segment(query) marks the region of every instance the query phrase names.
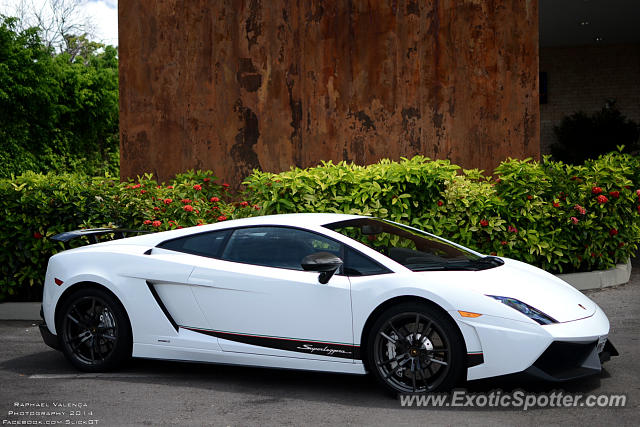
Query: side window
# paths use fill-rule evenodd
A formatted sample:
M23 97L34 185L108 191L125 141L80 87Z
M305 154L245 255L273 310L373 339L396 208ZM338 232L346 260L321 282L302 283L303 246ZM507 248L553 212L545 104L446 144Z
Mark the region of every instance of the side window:
M344 274L348 276L364 276L382 274L390 273L390 270L364 255L350 248L346 248L345 255Z
M222 255L222 259L241 263L287 269L302 270L301 262L304 257L310 254L321 251L330 252L342 258L342 244L314 233L301 230L283 227L252 227L250 228L236 229L230 237Z
M160 248L197 255L214 258L220 258L222 247L231 230L222 230L222 231L206 232L169 240L161 243L157 246Z

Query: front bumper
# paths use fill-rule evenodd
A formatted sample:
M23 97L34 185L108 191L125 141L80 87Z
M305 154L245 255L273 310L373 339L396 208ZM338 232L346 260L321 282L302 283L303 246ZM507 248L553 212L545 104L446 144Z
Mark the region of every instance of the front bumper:
M555 381L559 381L597 373L601 371L597 342L608 336L610 323L600 308L596 307L594 314L586 318L573 321L541 326L533 322L524 322L484 315L475 319L465 319L461 321L464 325L463 331L468 348L474 351L483 353L483 363L467 368L467 379L472 380L526 372ZM602 350L603 361L617 353L608 346ZM571 357L564 361L560 354L569 354ZM475 335L476 344L472 343Z
M619 354L611 342L607 340L601 352L598 352L598 340L592 342L582 343L559 341L554 341L532 365L523 372L548 381L558 382L571 380L601 373L602 367L602 363Z

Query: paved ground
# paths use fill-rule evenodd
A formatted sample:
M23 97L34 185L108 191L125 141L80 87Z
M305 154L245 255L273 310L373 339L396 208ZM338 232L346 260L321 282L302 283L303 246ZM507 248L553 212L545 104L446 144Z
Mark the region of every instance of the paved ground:
M601 376L561 385L563 391L579 393L627 393L626 408L540 408L526 411L509 409L415 409L401 408L399 402L385 395L370 377L366 377L137 360L120 373L91 375L79 374L68 365L61 354L51 350L42 343L36 327L32 322L0 321L0 419L4 425L9 421L79 421L85 424L97 419L97 425L161 425L165 424L220 425L286 425L317 424L416 425L420 424L473 425L503 424L514 425L600 425L613 422L617 425L637 425L640 415L640 262L636 259L630 284L588 293L608 314L612 324L610 337L622 354L608 363ZM527 382L523 383L513 378L469 382L464 386L475 393L520 388L538 393L561 388L554 384ZM10 411L66 411L65 415L42 416L10 414ZM44 407L32 406L40 403L49 405ZM33 405L20 407L16 403ZM70 410L80 414L69 415Z

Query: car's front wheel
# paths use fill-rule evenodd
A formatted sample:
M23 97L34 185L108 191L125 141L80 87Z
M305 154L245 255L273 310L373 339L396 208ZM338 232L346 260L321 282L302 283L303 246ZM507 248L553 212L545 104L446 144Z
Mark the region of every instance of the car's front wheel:
M93 288L79 290L68 297L60 308L57 326L61 347L68 360L79 370L94 372L111 370L122 364L131 354L131 330L128 318L122 305L110 294L102 290Z
M422 393L449 390L460 381L465 371L465 346L454 322L446 315L428 304L419 302L409 302L394 306L385 311L373 324L368 335L366 353L369 371L393 393Z

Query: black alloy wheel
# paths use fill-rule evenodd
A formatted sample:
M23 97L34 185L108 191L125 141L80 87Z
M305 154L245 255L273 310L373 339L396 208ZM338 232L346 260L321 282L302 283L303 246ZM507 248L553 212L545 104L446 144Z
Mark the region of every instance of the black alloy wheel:
M370 331L367 343L367 360L369 369L380 382L392 393L424 393L449 390L459 382L466 371L465 366L466 351L460 332L451 318L427 304L417 302L400 304L385 311L376 321Z
M75 293L65 300L60 310L57 325L57 329L61 342L61 347L66 357L77 369L92 372L107 371L117 367L130 357L132 344L130 324L123 307L113 296L106 292L95 288L86 288Z

